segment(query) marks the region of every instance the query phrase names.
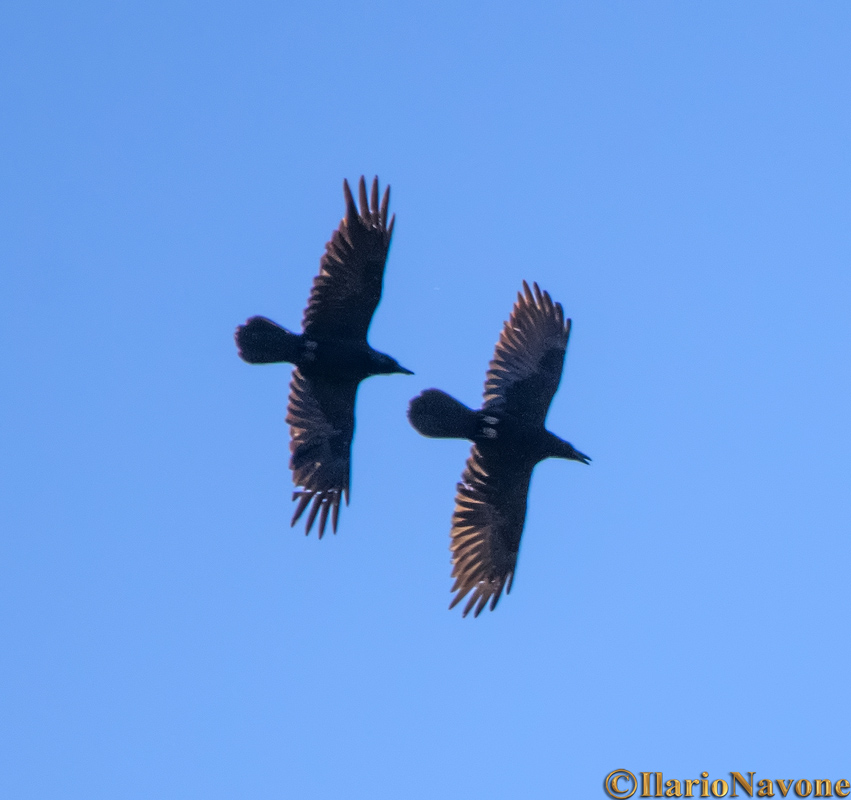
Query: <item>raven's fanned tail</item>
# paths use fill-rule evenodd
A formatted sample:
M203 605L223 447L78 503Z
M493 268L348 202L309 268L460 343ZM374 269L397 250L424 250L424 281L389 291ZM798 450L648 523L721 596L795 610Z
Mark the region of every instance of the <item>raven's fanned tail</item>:
M294 362L299 353L301 336L291 332L262 316L255 316L236 329L235 338L240 358L249 363L261 363Z
M424 436L438 438L461 438L472 439L477 433L477 413L445 392L435 389L428 389L412 400L408 410L408 418L414 428Z

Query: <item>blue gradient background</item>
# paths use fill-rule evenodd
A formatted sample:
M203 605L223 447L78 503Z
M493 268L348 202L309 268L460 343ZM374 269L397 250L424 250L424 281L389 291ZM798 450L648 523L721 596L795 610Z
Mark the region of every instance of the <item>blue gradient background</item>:
M0 373L2 377L0 537L0 796L11 798L603 798L602 777L617 766L683 779L753 770L758 778L849 778L850 379L851 5L838 2L623 2L558 3L14 3L0 11L3 124L0 133ZM318 541L292 530L285 406L289 367L247 367L234 354L233 327L257 312L297 327L324 243L343 212L341 181L364 173L390 183L397 226L371 342L417 373L367 381L359 392L351 496L337 536ZM536 468L514 592L477 621L449 612L448 521L468 445L422 439L405 422L407 399L431 385L476 404L494 343L523 278L546 287L575 321L565 373L548 425L595 459L591 467L553 460Z

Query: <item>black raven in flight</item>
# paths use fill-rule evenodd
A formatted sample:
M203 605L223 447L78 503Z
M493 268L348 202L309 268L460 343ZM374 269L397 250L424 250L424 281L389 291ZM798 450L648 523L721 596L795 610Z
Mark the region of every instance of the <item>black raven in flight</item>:
M407 415L413 427L426 437L471 439L474 443L457 490L450 545L454 579L452 608L472 591L463 613L465 617L474 606L477 617L489 600L493 611L504 588L510 593L525 518L528 489L534 465L550 456L589 463L590 459L544 427L547 412L560 381L572 320L565 320L561 304L553 303L549 294L533 284L534 294L525 281L508 321L505 323L486 376L483 408L476 412L440 390L430 388L411 401Z
M354 407L359 382L372 375L397 373L412 374L394 359L373 349L366 341L368 328L381 296L384 270L396 215L387 223L389 185L379 206L378 178L373 181L369 201L363 176L359 185L359 212L347 182L343 184L346 214L326 245L303 318L303 334L293 333L264 317L254 316L236 330L235 337L240 357L248 363L294 363L286 420L291 429L290 464L296 488L292 500L299 499L292 521L293 526L310 505L305 532L309 533L318 514L320 539L323 535L330 511L334 533L336 531L342 494L349 503L350 454L354 428Z

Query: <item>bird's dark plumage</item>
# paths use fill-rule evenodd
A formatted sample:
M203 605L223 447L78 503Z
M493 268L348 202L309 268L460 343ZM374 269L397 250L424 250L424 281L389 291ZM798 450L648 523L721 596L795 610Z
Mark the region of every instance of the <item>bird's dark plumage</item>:
M502 331L486 376L483 408L475 412L440 390L428 389L411 402L408 413L411 423L423 436L472 439L474 444L457 490L450 545L454 579L452 608L470 594L463 613L479 614L488 603L493 611L504 589L510 592L525 518L528 489L534 465L548 457L560 457L589 463L590 459L544 428L547 411L559 384L572 321L565 320L562 307L534 283L531 291L526 282Z
M389 186L379 206L378 180L374 179L368 199L364 178L359 179L359 211L346 180L343 185L347 213L326 246L303 318L303 334L294 334L264 317L253 317L236 329L235 338L240 356L249 363L289 362L294 364L286 420L291 429L290 464L296 489L292 498L298 501L292 521L293 526L307 510L306 533L310 531L317 517L319 537L323 535L329 514L336 533L341 497L348 503L350 480L350 454L354 428L354 409L358 384L373 374L411 373L392 358L371 348L366 339L370 322L381 297L384 269L396 216L388 222Z
M360 214L347 182L343 181L346 206L345 217L326 245L326 251L321 260L319 273L314 280L303 318L303 328L306 335L322 339L341 339L365 342L370 323L381 297L385 263L395 223L395 214L387 224L389 197L389 186L385 192L379 208L378 181L374 179L371 190L371 199L367 199L365 182L362 177L359 186Z

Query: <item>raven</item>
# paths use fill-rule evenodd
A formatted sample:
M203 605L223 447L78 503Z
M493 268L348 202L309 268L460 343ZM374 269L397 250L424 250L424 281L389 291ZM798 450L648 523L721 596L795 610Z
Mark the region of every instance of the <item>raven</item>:
M381 296L384 270L396 215L387 223L389 185L379 206L378 178L373 179L369 201L363 176L359 184L359 212L346 180L343 184L346 214L326 245L303 317L303 334L293 333L264 317L256 315L235 330L235 339L240 357L248 363L292 362L296 367L292 374L286 420L291 429L290 464L296 489L292 498L299 501L290 524L294 525L310 505L304 533L308 534L319 515L318 535L321 540L330 511L335 534L342 494L349 503L350 455L354 429L354 407L359 382L374 374L414 374L389 356L373 349L366 341L368 328Z
M411 401L407 414L413 427L424 436L442 438L467 438L474 443L457 491L451 531L452 575L455 580L450 610L472 591L462 615L466 616L474 606L477 617L489 600L493 611L504 588L510 593L525 518L528 489L534 465L550 456L590 463L590 459L544 428L547 411L559 384L571 325L559 303L553 303L549 294L533 284L534 294L525 281L509 318L505 323L486 376L483 409L474 411L441 390L427 389Z

